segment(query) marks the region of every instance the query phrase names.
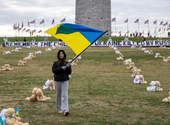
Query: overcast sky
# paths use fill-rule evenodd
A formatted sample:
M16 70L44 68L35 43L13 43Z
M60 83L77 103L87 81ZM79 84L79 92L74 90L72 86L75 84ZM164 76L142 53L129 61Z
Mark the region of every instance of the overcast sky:
M53 27L54 26L50 24L55 17L55 24L59 24L61 20L66 17L66 22L70 23L74 23L75 19L75 1L77 0L0 0L0 37L8 36L14 36L16 35L14 30L13 29L13 25L16 23L24 23L24 27L29 28L33 30L35 25L31 25L31 27L27 27L27 21L31 21L35 19L36 21L36 26L37 30L45 30L51 27ZM149 26L151 34L152 36L154 33L156 26L157 25L153 25L153 20L154 22L157 18L158 25L157 26L157 30L163 27L159 25L162 20L164 24L167 20L169 25L170 21L170 4L169 0L111 0L111 16L112 18L116 17L116 30L117 34L120 30L121 31L123 35L127 30L127 24L123 22L128 18L129 22L128 25L130 34L136 31L137 30L138 32L138 24L134 23L135 20L139 18L139 31L143 33L144 30L145 35L147 34L148 30L148 24L144 24L144 23L148 18L149 20ZM39 25L39 22L44 19L45 21L45 25L43 29L43 25ZM112 22L112 30L114 34L115 32L115 22ZM166 36L167 32L166 32L162 35ZM168 27L166 27L164 25L163 29ZM157 34L160 36L160 33Z

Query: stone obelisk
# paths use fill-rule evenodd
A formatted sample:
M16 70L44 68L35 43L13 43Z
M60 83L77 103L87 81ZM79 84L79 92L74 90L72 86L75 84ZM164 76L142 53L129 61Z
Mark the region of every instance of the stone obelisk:
M82 25L96 29L98 29L104 31L108 30L108 32L104 35L107 36L111 36L111 0L76 0L76 13L75 20L77 20L76 24ZM90 19L89 21L85 20L89 18ZM103 21L101 20L99 19L103 19Z

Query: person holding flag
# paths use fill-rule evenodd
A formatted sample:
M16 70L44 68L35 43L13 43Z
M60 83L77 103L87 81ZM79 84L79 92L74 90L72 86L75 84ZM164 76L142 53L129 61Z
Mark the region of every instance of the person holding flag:
M77 56L70 62L68 63L66 60L66 55L64 51L63 50L59 50L57 55L58 61L55 61L52 67L52 71L54 74L54 79L56 89L57 97L56 101L57 103L57 111L58 109L61 114L64 110L64 114L65 116L69 115L68 100L68 84L69 76L67 75L71 74L71 67L70 63L72 62L79 56L89 47L103 35L108 31L105 31L105 32L95 29L94 29L80 25L74 24L65 23L61 23L56 26L47 30L46 33L49 34L58 39L60 39L70 47L74 52Z
M70 114L69 112L68 101L68 94L69 78L69 74L71 74L71 72L72 72L70 63L66 61L66 55L64 51L65 50L59 50L57 54L57 56L58 60L54 62L53 66L52 67L52 71L54 74L54 79L56 94L57 98L56 99L56 106L58 111L60 111L57 113L63 113L64 111L64 116L66 116Z

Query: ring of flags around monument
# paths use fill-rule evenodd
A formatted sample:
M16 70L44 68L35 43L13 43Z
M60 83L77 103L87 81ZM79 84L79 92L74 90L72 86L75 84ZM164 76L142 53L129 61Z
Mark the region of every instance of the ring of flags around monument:
M41 29L42 30L36 30L36 26L35 29L32 30L28 27L33 24L36 25L36 21L35 19L31 21L30 22L29 20L27 25L29 26L25 26L28 28L25 28L23 23L22 21L21 27L19 23L18 22L18 26L16 22L13 26L13 30L18 30L19 33L19 31L26 32L31 32L33 33L37 31L38 33L42 33L45 32ZM164 31L162 32L169 31L170 29L170 22L168 25L168 21L164 23L162 20L159 24L158 24L157 20L154 20L153 23L153 25L159 25L163 27L157 29L157 26L156 29L155 28L154 33ZM148 32L150 32L149 28L149 24L150 20L148 18L145 22L144 20L144 24L148 24ZM91 21L91 17L88 17L84 19L84 23L85 22L87 23ZM45 20L43 18L39 23L39 25L44 24L45 24ZM64 19L60 20L60 23L66 23L66 18L62 18ZM140 21L138 17L135 21L134 19L134 23L138 23L139 26L139 21ZM115 17L111 19L111 22L115 22L116 24L116 17ZM52 18L51 25L55 25L55 19L53 19ZM104 17L102 17L97 21L102 22L104 21ZM74 22L75 23L77 24L79 21L79 20L77 17ZM126 23L128 24L129 21L128 18L123 22ZM129 34L129 29L127 29L126 34ZM121 34L121 32L120 30L118 34ZM164 30L163 28L164 26ZM115 26L116 28L116 25ZM144 31L143 32L144 34Z

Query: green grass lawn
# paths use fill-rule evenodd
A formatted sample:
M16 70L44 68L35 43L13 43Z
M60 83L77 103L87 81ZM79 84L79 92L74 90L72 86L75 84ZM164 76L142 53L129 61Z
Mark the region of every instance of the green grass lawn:
M8 41L13 42L14 42L15 38L16 39L19 41L23 42L24 37L8 37ZM30 37L26 37L27 41L32 41L33 38L35 38L36 41L44 41L44 37ZM142 37L129 37L129 40L136 42L141 42L142 41ZM123 41L124 39L124 37L112 37L112 40L115 41ZM102 37L98 40L101 41L107 41L109 37ZM51 41L58 41L56 38L52 37L48 37L48 40ZM158 38L146 38L146 40L158 40ZM0 43L4 43L3 38L4 37L0 37ZM170 40L170 38L162 38L162 40Z
M73 72L72 77L69 82L69 104L70 114L67 118L62 114L58 114L56 110L56 91L43 91L44 95L51 98L51 100L47 102L24 102L25 98L30 96L33 88L38 87L42 89L47 79L53 79L53 74L51 70L53 63L56 60L58 48L50 52L46 52L44 48L34 48L28 49L24 48L18 52L14 52L10 55L2 55L3 50L10 50L14 48L0 48L0 65L10 64L14 71L4 71L0 72L0 111L10 107L15 108L19 108L20 112L19 114L22 122L28 122L32 125L57 125L74 124L78 125L83 124L90 125L88 124L103 125L109 124L138 125L148 124L155 125L160 125L170 124L170 116L168 111L170 104L162 102L162 99L169 96L169 84L170 86L169 71L170 63L163 62L162 59L154 59L155 53L159 52L163 56L170 56L170 49L146 48L149 50L153 49L154 55L149 55L140 50L127 48L118 48L118 50L122 52L124 56L124 60L130 58L135 62L136 67L142 69L142 74L148 83L147 85L137 85L133 83L133 78L130 77L132 71L126 69L127 65L123 65L123 61L116 61L117 56L113 50L113 49L101 47L91 47L83 53L82 58L78 63L78 65L72 67ZM26 56L31 52L39 51L37 50L42 50L42 54L38 55L32 60L28 61L26 65L22 67L17 66L18 61ZM164 91L162 92L147 92L146 87L150 86L149 82L159 80ZM75 55L71 49L67 48L61 48L64 49L67 55L67 60L72 59Z

